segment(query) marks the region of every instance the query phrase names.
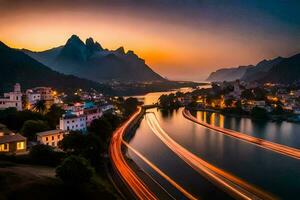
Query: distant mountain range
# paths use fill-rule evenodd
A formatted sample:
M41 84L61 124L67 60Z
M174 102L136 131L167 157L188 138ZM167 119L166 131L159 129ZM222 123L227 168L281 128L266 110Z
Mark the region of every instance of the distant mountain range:
M40 86L50 86L62 91L67 92L78 88L87 89L94 88L94 89L108 93L112 93L112 89L109 87L96 82L84 79L71 75L65 75L61 73L57 72L53 70L41 63L32 58L26 54L19 50L13 49L4 44L5 43L0 42L0 93L11 90L13 85L17 82L21 84L22 88L26 89L28 88Z
M146 65L144 60L140 58L132 51L125 52L123 47L121 47L116 50L110 50L104 49L98 42L94 42L93 38L88 38L85 43L76 35L72 35L68 40L65 45L44 51L40 52L34 52L29 50L23 49L23 52L47 66L51 67L52 69L65 74L70 74L89 79L94 81L103 82L115 80L120 81L138 81L136 82L145 81L164 81L165 79L153 71L150 67Z
M209 81L233 81L239 79L245 74L247 70L252 68L255 66L251 65L248 65L250 66L240 66L236 68L222 68L214 72L212 72L206 80Z
M215 72L212 72L207 79L207 81L233 81L237 79L250 82L256 81L257 82L266 82L268 81L280 83L292 83L296 81L300 81L300 53L295 55L287 58L278 57L274 59L268 60L264 60L260 62L256 65L242 66L235 68L228 68L220 69Z

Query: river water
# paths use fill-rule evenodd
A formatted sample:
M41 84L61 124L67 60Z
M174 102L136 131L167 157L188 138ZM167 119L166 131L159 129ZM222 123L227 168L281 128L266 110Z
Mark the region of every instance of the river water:
M188 120L183 117L181 109L165 112L155 109L148 110L156 115L157 120L162 129L174 140L188 150L202 159L234 175L264 191L270 193L280 199L299 199L300 191L300 161L283 155L278 154L260 147L216 132L203 127ZM232 199L229 195L203 177L166 146L151 130L146 117L144 117L129 144L138 151L167 175L194 196L201 199ZM208 120L207 122L223 127L235 130L258 137L275 142L295 147L300 148L299 142L300 129L299 125L287 122L279 123L267 122L261 123L245 118L240 118L228 117L218 114L200 112L192 113L199 118ZM177 199L185 199L185 196L138 157L132 151L128 150L128 155L144 170L163 187L166 189L171 196ZM144 96L144 99L147 104L154 103L162 93L152 93Z

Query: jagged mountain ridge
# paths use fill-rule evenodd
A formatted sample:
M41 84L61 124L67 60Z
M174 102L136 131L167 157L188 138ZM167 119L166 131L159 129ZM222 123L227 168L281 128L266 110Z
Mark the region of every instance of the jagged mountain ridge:
M144 60L140 58L132 51L125 52L124 48L121 47L116 50L110 50L104 49L98 42L94 42L93 38L88 38L85 43L76 35L72 35L68 40L64 46L63 46L40 52L33 52L29 50L22 50L27 54L37 60L57 71L67 74L71 74L99 82L115 80L124 81L165 81L162 77L156 73L147 65L146 65Z
M77 88L88 89L93 88L105 92L110 93L113 91L108 87L100 84L96 82L76 77L72 75L65 75L60 73L53 70L29 56L23 52L19 50L10 48L6 45L0 41L0 91L2 92L9 91L16 82L20 83L23 89L40 86L48 86L53 87L59 90L66 91L64 92L73 90Z

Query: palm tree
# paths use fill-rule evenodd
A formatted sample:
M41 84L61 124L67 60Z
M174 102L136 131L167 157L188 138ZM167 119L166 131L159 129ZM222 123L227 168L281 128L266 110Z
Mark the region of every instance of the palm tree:
M44 114L47 108L46 109L46 105L45 100L40 100L36 102L33 107L34 110L43 114Z

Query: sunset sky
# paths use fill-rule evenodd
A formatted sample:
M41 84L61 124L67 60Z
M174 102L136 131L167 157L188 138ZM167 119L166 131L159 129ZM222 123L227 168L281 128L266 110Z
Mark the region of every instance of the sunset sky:
M210 72L221 67L229 67L241 65L255 64L265 58L269 59L279 56L289 56L300 52L300 0L283 1L275 0L228 1L174 0L101 0L96 1L72 0L64 1L60 0L0 0L0 40L10 46L17 48L25 48L38 51L62 45L74 33L84 40L88 37L92 37L100 43L104 48L113 49L123 46L126 50L130 49L135 51L139 56L145 59L147 64L160 74L171 79L202 80L206 78Z

